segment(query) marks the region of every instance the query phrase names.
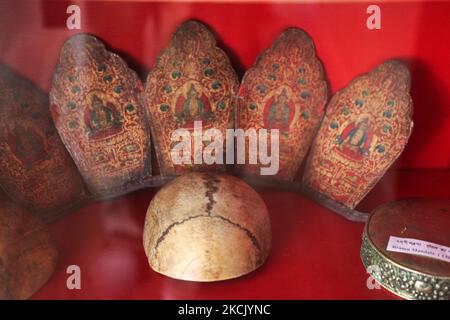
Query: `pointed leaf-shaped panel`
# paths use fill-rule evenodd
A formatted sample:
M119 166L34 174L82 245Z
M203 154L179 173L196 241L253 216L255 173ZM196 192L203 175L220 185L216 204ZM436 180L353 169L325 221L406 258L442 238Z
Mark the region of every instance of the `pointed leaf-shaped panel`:
M127 67L126 63L117 55L106 50L102 42L90 35L78 34L66 41L61 51L60 61L54 73L52 90L50 95L53 119L61 137L76 163L89 189L97 196L107 196L123 193L139 186L151 174L150 143L149 131L146 126L142 104L143 87L135 72Z
M6 66L0 66L0 187L13 199L30 209L48 217L77 204L85 195L83 183L75 165L60 139L51 119L49 108L48 96L38 88L34 84Z
M0 300L15 300L28 299L42 287L49 279L56 268L58 255L57 249L48 229L36 216L30 213L6 200L0 200Z
M377 67L369 73L353 80L348 86L337 93L330 102L325 116L312 148L305 171L304 184L312 190L353 209L372 188L403 150L409 138L413 127L412 116L412 101L409 93L410 85L410 75L408 69L401 63L397 61L387 61Z
M223 169L223 165L218 161L214 163L209 163L204 160L203 156L214 139L202 139L202 135L210 129L216 129L223 139L221 143L225 152L226 128L234 128L234 120L235 98L238 88L238 80L228 58L224 52L216 46L216 42L211 32L201 23L194 21L187 21L180 25L173 35L168 47L160 54L155 66L148 75L146 86L146 109L151 120L150 124L162 175L176 175L189 170L204 170ZM179 148L179 142L172 137L175 132L185 133L192 143L183 148ZM179 149L178 157L187 161L174 161L172 153ZM225 162L224 155L217 154L218 158ZM212 150L209 154L215 156Z
M252 68L246 72L240 88L237 121L237 127L245 130L254 129L258 131L266 128L269 138L273 129L279 130L279 168L276 178L280 179L293 180L319 126L327 99L327 86L322 65L317 57L312 39L302 29L288 28L275 41L271 48L261 54ZM260 173L261 163L251 164L247 162L244 166L239 166L239 171L244 174L256 175ZM276 157L276 149L271 156Z

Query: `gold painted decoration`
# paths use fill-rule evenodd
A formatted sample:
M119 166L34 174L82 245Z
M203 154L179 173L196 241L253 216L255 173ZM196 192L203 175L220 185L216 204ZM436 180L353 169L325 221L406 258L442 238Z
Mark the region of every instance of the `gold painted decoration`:
M60 139L52 121L49 110L48 96L30 81L3 64L0 68L0 186L12 199L31 210L39 213L41 217L47 219L71 208L81 203L82 199L86 197L82 180L75 165Z
M412 115L412 100L409 93L410 87L410 75L406 66L399 62L392 60L381 64L368 74L359 77L352 81L348 86L337 93L328 104L327 111L311 150L306 167L303 181L306 187L335 201L353 209L373 187L404 149L413 128Z
M234 120L235 98L238 88L238 80L227 56L216 44L213 34L201 23L193 21L187 21L180 25L173 35L168 47L159 56L155 66L148 75L145 94L146 108L148 114L158 160L162 175L166 176L175 175L191 170L220 170L225 167L219 163L211 164L205 163L202 156L205 150L213 140L202 139L202 135L209 129L217 129L225 138L226 128L234 128ZM173 161L171 154L174 149L181 142L172 136L176 129L183 129L190 140L189 146L180 150L179 157L187 160L182 162Z
M293 180L311 144L322 118L327 100L327 86L322 65L317 56L313 42L307 33L300 29L294 28L288 28L276 39L271 48L264 52L257 60L254 66L246 72L240 87L237 122L237 127L246 130L253 129L257 131L264 128L268 130L268 137L272 136L270 130L279 129L279 170L275 178L287 180ZM247 164L238 167L242 174L259 175L260 164Z
M55 71L50 96L53 119L62 139L78 167L90 191L97 197L105 197L123 193L140 187L151 175L150 140L141 99L142 99L143 86L136 73L117 55L106 50L104 44L91 35L80 34L72 37L62 47L59 64Z

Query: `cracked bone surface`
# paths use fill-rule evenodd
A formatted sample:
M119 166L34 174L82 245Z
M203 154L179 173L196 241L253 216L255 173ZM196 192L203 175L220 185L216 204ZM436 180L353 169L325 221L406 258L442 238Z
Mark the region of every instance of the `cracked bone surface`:
M216 281L234 278L247 274L261 266L269 255L271 240L271 230L269 217L266 205L256 191L240 179L228 175L204 173L188 173L176 179L161 189L152 200L148 209L144 227L143 244L151 268L157 272L173 278L194 281Z

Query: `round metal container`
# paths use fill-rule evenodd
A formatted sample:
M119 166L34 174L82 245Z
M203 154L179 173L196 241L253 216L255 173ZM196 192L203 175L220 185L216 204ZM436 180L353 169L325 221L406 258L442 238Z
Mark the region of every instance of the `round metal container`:
M374 210L367 222L364 230L361 251L362 262L372 277L386 289L401 297L408 299L450 299L450 261L446 261L448 256L450 244L450 200L426 200L413 199L393 202L381 206ZM406 240L400 240L411 252L401 252L403 247L397 252L387 249L389 241L396 240L390 237L397 237ZM425 246L425 242L438 245ZM420 254L414 253L419 250Z

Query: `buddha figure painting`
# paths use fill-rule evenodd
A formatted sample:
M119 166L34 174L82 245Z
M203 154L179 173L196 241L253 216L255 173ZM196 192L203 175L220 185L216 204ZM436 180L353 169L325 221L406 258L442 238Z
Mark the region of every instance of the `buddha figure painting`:
M101 98L97 94L93 94L91 99L91 105L92 109L88 109L85 116L86 126L90 138L93 139L103 138L110 135L118 132L121 128L121 124L120 119L116 110L113 104L109 103L104 103Z

